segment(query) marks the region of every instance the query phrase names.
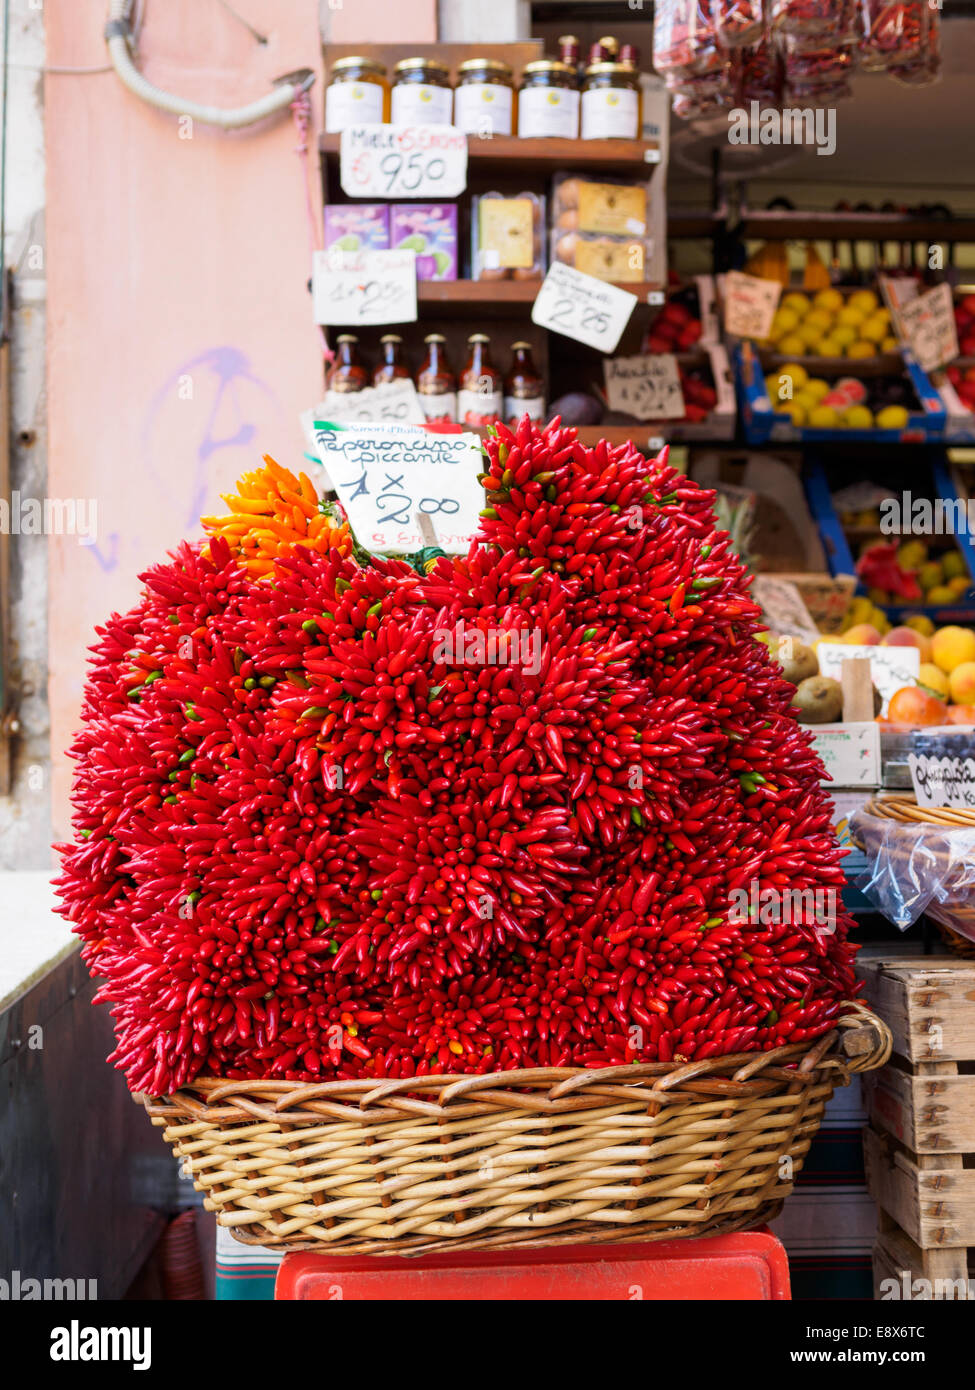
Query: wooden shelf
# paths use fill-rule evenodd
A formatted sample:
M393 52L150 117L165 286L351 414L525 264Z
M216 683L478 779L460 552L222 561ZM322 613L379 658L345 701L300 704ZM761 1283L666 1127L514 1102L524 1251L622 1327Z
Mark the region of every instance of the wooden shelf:
M659 142L654 141L605 139L601 140L535 139L495 136L490 138L471 136L468 140L468 162L486 172L493 166L512 168L517 164L528 166L527 171L540 177L568 170L598 169L602 171L648 176L660 160ZM319 138L319 150L326 160L339 160L341 135L322 133Z
M539 277L531 280L492 280L420 281L417 286L419 310L447 314L466 314L476 308L478 313L494 317L517 316L529 311L539 291L542 281ZM616 282L618 288L636 295L640 305L648 304L650 295L659 292L663 287L646 282L631 283Z
M859 241L923 241L931 243L946 243L975 242L975 218L944 219L914 216L909 214L854 212L754 211L744 210L741 219L741 229L745 238L765 240L799 239Z

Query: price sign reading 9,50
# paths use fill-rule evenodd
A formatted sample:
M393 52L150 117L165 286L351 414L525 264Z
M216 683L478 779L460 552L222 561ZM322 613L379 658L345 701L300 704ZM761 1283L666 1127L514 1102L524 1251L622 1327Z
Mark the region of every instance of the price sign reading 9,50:
M442 125L414 126L383 124L350 126L342 132L340 151L340 183L347 196L359 198L413 198L447 199L459 196L466 188L467 160L467 136L454 127Z

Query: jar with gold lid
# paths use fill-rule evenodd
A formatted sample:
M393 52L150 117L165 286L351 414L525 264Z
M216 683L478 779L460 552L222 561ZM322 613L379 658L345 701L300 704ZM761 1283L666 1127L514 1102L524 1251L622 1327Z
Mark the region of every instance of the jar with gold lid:
M526 65L523 71L518 107L518 135L523 138L579 138L579 97L577 73L568 65L558 60L538 60Z
M453 92L451 87L449 66L436 59L424 57L415 57L402 60L395 65L391 98L391 121L398 124L450 124L452 119Z
M361 123L381 123L389 120L389 90L386 67L380 61L364 56L353 56L337 60L332 66L325 98L325 128L327 133L339 133L349 126Z
M458 68L458 79L454 94L454 124L465 133L483 136L511 136L514 130L515 95L512 68L502 61L484 57L464 61Z
M614 62L601 62L590 65L585 72L581 102L581 139L617 138L635 140L640 132L640 90L639 75L632 65Z

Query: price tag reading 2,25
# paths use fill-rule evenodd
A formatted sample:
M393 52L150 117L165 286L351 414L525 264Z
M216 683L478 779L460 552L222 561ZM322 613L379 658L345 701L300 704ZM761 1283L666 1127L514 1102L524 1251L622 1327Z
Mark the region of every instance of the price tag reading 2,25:
M464 193L467 181L467 136L461 131L449 125L415 125L367 124L348 127L342 131L340 149L340 184L347 196L359 198L396 199L450 199Z
M614 351L637 302L637 296L557 261L550 268L534 302L531 318L536 325L557 332L605 353Z
M346 252L331 247L314 253L312 286L315 323L326 325L361 326L413 322L417 317L415 250L389 250Z

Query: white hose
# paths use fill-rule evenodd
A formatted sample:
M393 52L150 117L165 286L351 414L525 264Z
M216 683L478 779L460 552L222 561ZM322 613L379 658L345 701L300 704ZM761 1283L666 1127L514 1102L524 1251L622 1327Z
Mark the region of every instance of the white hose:
M235 129L260 121L289 106L315 80L311 74L301 81L287 80L281 82L266 96L247 105L227 110L190 101L159 89L145 79L134 64L130 49L132 0L110 0L105 35L109 56L119 78L132 93L156 108L224 129Z

